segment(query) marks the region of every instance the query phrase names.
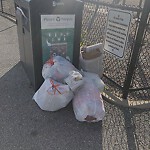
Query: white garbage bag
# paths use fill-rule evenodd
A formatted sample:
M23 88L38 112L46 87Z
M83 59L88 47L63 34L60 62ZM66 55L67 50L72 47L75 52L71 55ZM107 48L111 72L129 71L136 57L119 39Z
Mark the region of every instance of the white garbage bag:
M44 65L42 71L42 75L44 79L51 78L57 81L62 82L63 82L63 80L69 76L69 72L75 70L77 70L69 61L64 58L60 56L54 56L54 57L48 60Z
M65 79L64 80L64 81L70 88L73 92L75 92L83 85L84 81L83 82L83 77L79 72L75 71L71 71L69 74L69 76Z
M82 70L83 69L85 71L95 73L101 76L99 77L102 77L103 73L103 44L101 43L96 43L98 44L93 44L95 45L81 47L81 51L79 59L79 63Z
M100 78L98 74L94 73L86 72L82 72L84 73L84 77L86 77L90 80L92 80L95 85L99 90L101 93L103 92L105 85L104 83Z
M103 74L103 64L102 66L103 62L102 56L96 58L90 59L89 60L83 59L84 58L80 55L79 61L80 59L80 65L81 69L83 69L85 71L95 73L99 75L100 75L101 78Z
M39 89L35 94L33 97L33 98L38 105L42 110L49 111L55 111L60 109L66 106L71 101L73 97L73 93L70 89L68 85L65 85L57 82L51 79L46 79L42 85Z
M96 122L97 122L103 119L105 114L105 111L102 97L100 93L98 88L97 88L93 82L86 77L84 77L84 84L80 90L78 90L75 94L73 101L73 108L75 115L76 119L79 121Z

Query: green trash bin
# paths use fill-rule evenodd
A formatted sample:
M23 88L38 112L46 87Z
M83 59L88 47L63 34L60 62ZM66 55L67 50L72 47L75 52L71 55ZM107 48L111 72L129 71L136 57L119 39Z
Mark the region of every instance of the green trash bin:
M20 59L27 74L35 91L40 87L43 82L42 71L42 67L45 61L53 54L60 55L68 59L78 68L79 62L80 44L81 26L82 22L82 18L83 2L76 0L43 0L45 1L39 0L14 0L15 3L16 17L18 36L20 55Z

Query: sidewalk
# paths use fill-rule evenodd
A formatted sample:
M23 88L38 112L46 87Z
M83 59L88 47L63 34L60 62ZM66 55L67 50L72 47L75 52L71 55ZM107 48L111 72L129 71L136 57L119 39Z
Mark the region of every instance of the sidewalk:
M149 133L149 122L150 112L148 111L131 110L126 108L121 108L105 102L106 114L104 121L97 123L93 124L85 123L81 123L76 120L73 111L71 103L67 107L56 112L48 112L42 111L32 99L34 92L24 71L19 60L19 52L16 27L13 23L4 18L0 16L0 147L1 150L103 150L134 150L138 149L143 150L150 150ZM1 30L2 30L8 27L12 27L7 30L1 32Z

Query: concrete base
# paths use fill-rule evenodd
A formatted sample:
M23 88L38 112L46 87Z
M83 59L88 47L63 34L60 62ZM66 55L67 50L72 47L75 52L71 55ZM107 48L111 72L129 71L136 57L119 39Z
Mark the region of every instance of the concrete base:
M123 99L116 96L112 93L106 88L105 88L104 92L102 94L104 98L104 100L105 100L112 103L126 107L136 108L141 109L146 109L150 108L150 100L138 100L134 99L136 100L131 99L133 100L127 99Z

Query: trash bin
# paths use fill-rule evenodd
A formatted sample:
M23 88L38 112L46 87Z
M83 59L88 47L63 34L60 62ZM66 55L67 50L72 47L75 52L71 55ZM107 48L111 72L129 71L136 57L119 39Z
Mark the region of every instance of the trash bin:
M32 85L35 91L38 89L43 82L42 73L41 75L43 63L49 58L52 53L56 53L57 55L61 55L71 60L71 61L78 69L79 61L80 38L81 30L82 16L83 2L76 0L43 0L45 1L39 0L14 0L15 4L16 15L16 19L18 35L19 46L20 54L20 59Z

